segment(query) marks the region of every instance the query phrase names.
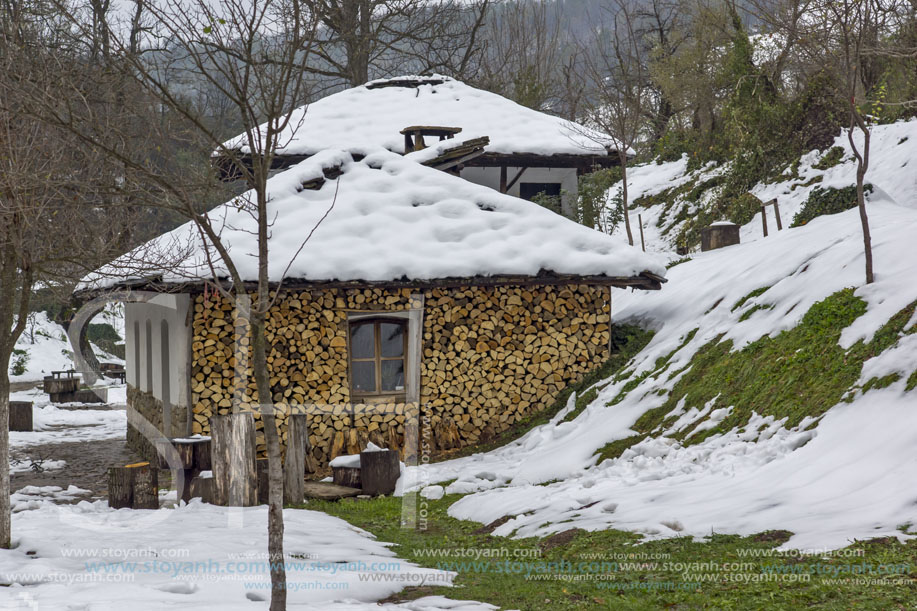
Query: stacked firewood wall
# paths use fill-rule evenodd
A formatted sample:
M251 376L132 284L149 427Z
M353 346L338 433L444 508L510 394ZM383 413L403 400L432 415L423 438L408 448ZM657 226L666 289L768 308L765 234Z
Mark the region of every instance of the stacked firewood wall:
M405 413L416 414L418 408L394 401L370 404L352 404L349 383L347 315L356 312L402 312L413 307L424 310L420 370L420 403L424 426L431 428L433 450L444 450L480 442L500 433L529 414L550 404L564 387L601 363L608 355L610 312L607 286L524 286L411 289L337 289L290 291L280 296L271 312L267 330L273 397L278 411L284 440L287 414L309 412L313 457L320 466L338 454L358 452L369 441L399 450L404 442ZM242 410L254 410L257 400L253 377L236 358L250 350L229 302L199 294L194 301L192 368L193 433L208 434L211 415L230 412L233 404L235 380L240 379L238 402ZM263 439L259 431L259 451L263 451Z

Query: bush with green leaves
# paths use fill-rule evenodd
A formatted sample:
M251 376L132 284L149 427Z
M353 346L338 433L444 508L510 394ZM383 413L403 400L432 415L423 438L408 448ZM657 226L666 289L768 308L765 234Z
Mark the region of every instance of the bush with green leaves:
M612 187L622 179L622 170L618 167L599 169L579 177L577 195L574 207L574 220L591 228L598 228L609 233L623 220L623 196L619 189L615 189L612 193Z
M13 349L13 357L10 366L10 374L14 376L20 376L26 373L28 362L30 356L26 350L18 349Z
M839 164L842 162L844 155L844 149L839 146L834 146L825 153L817 163L812 166L816 169L826 170Z
M818 216L834 214L848 210L857 206L856 186L851 186L842 189L815 187L798 213L794 217L790 227L796 227L804 225ZM873 186L867 182L864 186L864 193L868 194L873 191Z

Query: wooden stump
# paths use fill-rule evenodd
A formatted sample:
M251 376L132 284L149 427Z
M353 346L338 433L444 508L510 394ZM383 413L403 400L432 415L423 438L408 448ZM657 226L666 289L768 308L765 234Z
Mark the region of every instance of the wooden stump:
M109 504L110 508L159 509L158 494L158 471L152 468L148 462L142 462L120 467L114 467L109 470L109 483L108 488Z
M392 494L395 490L396 483L400 475L400 465L397 452L388 450L380 451L365 451L360 454L362 490L364 494L373 495L379 495Z
M358 467L332 467L333 479L333 483L340 486L345 486L359 489L362 488L361 479L361 469Z
M114 509L128 508L132 508L133 504L133 480L132 469L125 467L113 467L109 469L108 494L108 498L109 506Z
M284 504L298 504L304 501L304 483L306 468L306 453L309 446L308 437L308 425L307 416L302 413L288 417L288 435L283 467Z
M252 413L237 413L213 416L210 421L212 438L211 457L214 479L213 489L214 503L219 505L242 506L252 506L257 504L257 483L255 459L255 427Z
M28 401L9 401L9 431L33 431L33 403Z
M202 478L198 476L191 480L190 493L192 498L201 498L202 501L206 503L212 503L213 499L213 478Z
M159 509L158 488L158 471L152 468L148 462L132 464L127 467L133 472L133 509Z

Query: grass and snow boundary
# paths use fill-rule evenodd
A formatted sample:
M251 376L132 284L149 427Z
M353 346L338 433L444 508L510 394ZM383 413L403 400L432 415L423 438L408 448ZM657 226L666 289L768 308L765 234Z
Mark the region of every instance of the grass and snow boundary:
M700 254L668 271L669 282L660 293L614 293L615 320L653 327L657 334L623 375L602 387L595 401L572 422L554 421L495 451L428 466L411 473L418 483L453 481L445 492L471 493L450 507L450 515L483 523L510 516L495 535L542 536L572 528L631 530L652 538L688 535L703 537L713 532L747 534L782 528L796 533L786 546L800 548L839 548L857 539L886 536L906 537L901 526L917 523L914 492L906 483L917 464L917 392L906 390L917 369L917 315L911 314L877 356L867 359L844 401L801 421L755 413L740 426L711 434L736 406L718 404L716 400L669 414L669 424L615 458L597 464L597 452L610 443L641 435L633 427L644 414L663 405L704 345L731 340L733 350L798 326L812 306L851 286L866 311L843 329L837 344L841 350L854 350L858 342L869 343L878 331L917 299L917 184L900 166L917 157L917 150L902 156L901 147L917 144L917 121L877 129L873 174L867 179L877 187L869 200L877 281L864 288L862 241L857 210L815 219L803 227L774 232L766 240L754 236L759 218L744 226L742 245ZM786 226L807 197L805 189L784 186L793 198L780 200ZM848 187L853 176L850 162L829 169L822 183ZM796 371L815 389L823 373L800 362ZM697 444L676 434L679 428L693 431L704 440ZM886 379L865 393L863 387L872 379Z

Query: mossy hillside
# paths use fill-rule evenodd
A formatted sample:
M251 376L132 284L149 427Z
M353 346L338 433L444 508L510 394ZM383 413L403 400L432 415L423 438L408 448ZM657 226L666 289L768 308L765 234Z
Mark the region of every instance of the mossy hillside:
M446 511L460 496L448 495L440 500L422 501L427 518L424 530L401 527L402 498L385 497L361 501L349 500L334 502L311 501L304 507L334 515L394 545L392 549L398 557L421 566L457 571L453 588L432 584L395 593L385 603L433 595L486 602L504 608L528 611L589 609L640 610L675 609L866 609L870 610L903 609L917 598L917 582L913 581L917 558L917 540L903 544L892 538L853 543L845 553L827 556L789 555L771 551L792 535L785 531L769 531L746 537L714 534L702 540L684 537L642 542L637 534L610 529L594 532L571 530L550 537L513 539L491 535L492 528L450 517ZM869 578L901 578L901 585L864 587L846 576ZM716 579L697 582L691 574L711 574L710 566L729 568L714 572ZM775 574L810 574L809 579L774 579ZM898 575L879 574L879 565L901 568ZM855 571L872 566L873 573L852 576Z
M736 351L731 340L722 341L721 336L702 346L693 357L686 372L675 384L664 404L643 414L632 427L641 437L660 433L674 422L674 418L666 418L684 398L684 409L701 408L712 402L712 409L733 406L731 413L715 427L689 438L691 427L673 435L686 443L697 443L711 435L744 426L754 413L788 419L786 426L797 426L805 417L818 417L842 400L849 391L884 387L896 381L890 376L869 382L861 389L856 386L865 361L894 345L912 316L917 302L911 304L889 320L868 343L860 341L847 351L838 345L841 332L866 311L866 304L849 289L845 289L812 306L797 326L774 337L764 337ZM600 452L604 457L615 457L604 447ZM749 295L734 306L738 307L754 295ZM610 404L624 400L622 395Z

